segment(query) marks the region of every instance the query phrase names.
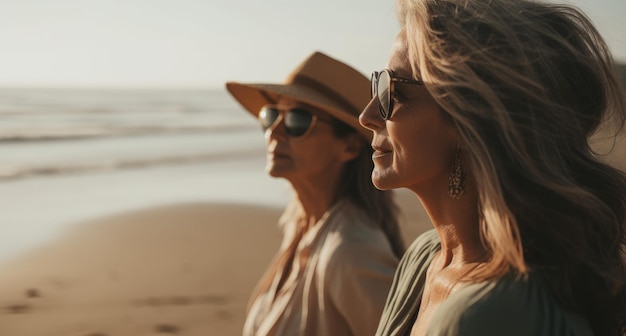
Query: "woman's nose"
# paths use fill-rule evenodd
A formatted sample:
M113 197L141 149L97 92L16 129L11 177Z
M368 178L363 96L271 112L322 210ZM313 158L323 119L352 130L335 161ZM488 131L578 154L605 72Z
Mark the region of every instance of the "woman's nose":
M264 135L265 139L268 140L272 138L281 139L285 139L287 136L283 118L281 114L278 117L270 127L265 130Z
M373 97L368 104L361 113L359 117L359 121L362 126L368 129L373 131L382 127L384 127L384 120L379 116L378 107L378 103L377 98Z

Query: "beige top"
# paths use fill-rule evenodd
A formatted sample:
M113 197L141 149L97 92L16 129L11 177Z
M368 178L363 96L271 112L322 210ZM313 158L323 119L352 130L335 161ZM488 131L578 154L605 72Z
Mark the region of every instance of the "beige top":
M252 303L245 322L243 336L289 335L374 335L395 270L398 262L385 235L380 228L371 221L365 213L345 199L339 202L326 213L315 226L305 233L297 247L290 272L280 292L276 293L277 284L285 269L279 270L269 290L263 293ZM295 222L288 219L289 208L280 220L284 220L284 237L280 252L287 248L295 233Z

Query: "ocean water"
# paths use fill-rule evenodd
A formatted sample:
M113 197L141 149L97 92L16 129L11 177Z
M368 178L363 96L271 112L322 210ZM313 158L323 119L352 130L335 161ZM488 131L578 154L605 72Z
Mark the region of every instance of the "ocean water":
M281 207L291 197L286 181L269 178L264 172L265 157L263 136L255 120L247 113L223 90L122 90L66 89L0 89L0 262L8 259L57 237L81 222L106 215L176 203L199 202L221 202L250 203Z

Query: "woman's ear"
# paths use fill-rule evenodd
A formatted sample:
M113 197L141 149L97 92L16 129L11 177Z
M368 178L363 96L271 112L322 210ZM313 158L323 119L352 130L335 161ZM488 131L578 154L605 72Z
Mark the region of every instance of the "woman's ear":
M342 150L340 154L340 160L343 162L348 162L353 160L358 157L362 150L365 143L360 135L356 133L353 133L344 138L344 144Z

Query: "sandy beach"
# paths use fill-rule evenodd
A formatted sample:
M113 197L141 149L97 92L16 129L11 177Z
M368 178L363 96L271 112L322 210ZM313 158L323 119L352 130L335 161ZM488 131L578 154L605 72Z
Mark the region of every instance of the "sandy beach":
M6 265L0 273L0 335L153 335L158 333L189 335L235 335L239 332L248 295L256 280L270 259L280 237L274 224L281 212L276 209L240 204L182 204L154 209L148 209L101 219L81 225L74 231L57 241L23 256Z
M210 204L180 204L131 212L83 223L57 241L25 254L0 268L0 335L22 336L55 335L95 336L176 334L181 335L240 335L248 297L253 287L272 257L280 241L276 221L281 213L281 209L245 204ZM404 210L402 224L408 242L430 225L414 196L406 191L399 191L397 201Z

